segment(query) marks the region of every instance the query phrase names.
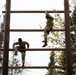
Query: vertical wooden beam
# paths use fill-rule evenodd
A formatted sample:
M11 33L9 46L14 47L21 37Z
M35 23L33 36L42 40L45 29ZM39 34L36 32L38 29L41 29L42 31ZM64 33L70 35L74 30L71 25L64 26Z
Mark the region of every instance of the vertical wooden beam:
M6 0L6 7L5 20L5 34L4 41L4 45L3 58L3 62L2 75L8 75L8 62L9 50L9 34L10 22L10 0Z
M68 0L64 0L64 9L65 13L64 11L65 21L65 35L66 47L66 57L67 69L67 75L72 75L73 71L72 66L72 59L71 52L71 48L70 35L70 23L69 10L69 1Z

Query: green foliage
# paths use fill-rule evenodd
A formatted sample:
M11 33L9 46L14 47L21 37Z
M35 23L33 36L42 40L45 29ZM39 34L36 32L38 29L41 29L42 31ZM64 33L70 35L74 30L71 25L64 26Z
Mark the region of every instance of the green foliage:
M0 31L0 48L2 48L3 40L4 35L3 34L2 30L3 28L3 24L1 22Z
M67 64L65 64L66 62L65 57L66 59L66 55L65 51L61 51L61 52L58 58L58 64L63 66Z
M71 18L71 27L73 30L71 33L71 41L72 53L72 64L74 68L73 69L73 73L76 74L76 6L74 6L74 8Z
M56 48L65 48L65 33L63 32L52 32L51 30L50 35L48 38L49 46L49 47L53 48L51 47ZM59 52L55 51L56 52L52 51L50 57L50 61L48 65L50 67L52 67L58 64L58 66L59 66L63 65L64 67L65 62L64 58L65 59L64 53L65 54L64 52L58 51ZM64 24L63 20L59 14L55 14L54 22L54 26L53 29L64 29ZM45 75L66 75L64 74L65 70L61 69L51 68L49 68L47 74Z
M75 5L72 15L72 25L76 26L76 7Z
M0 34L0 48L2 48L3 36L2 31Z
M72 54L72 65L75 67L73 69L75 75L76 73L76 6L75 6L71 17L70 18L70 28L74 30L71 32L70 31L71 39L70 37L71 42ZM58 64L60 65L64 65L65 67L66 63L66 57L65 52L62 51L58 59ZM64 74L63 75L67 74L66 73L66 69L65 71L62 70L58 72L62 74L63 72Z
M46 75L56 75L56 69L51 67L54 67L56 62L55 59L55 52L53 50L50 55L50 61L48 65L50 68L46 70L48 70L48 71Z
M48 39L49 47L58 48L65 47L65 43L64 45L65 41L65 33L61 31L58 32L56 31L57 32L53 31L55 32L51 31L49 37L48 35ZM59 14L55 14L54 19L54 24L53 29L64 29L64 22L61 20L63 20Z
M61 66L66 66L66 55L65 51L61 51L61 52L58 57L57 60L58 64ZM65 75L66 75L66 69L59 69L58 72L58 74Z
M4 36L2 31L3 27L3 23L0 23L0 48L4 47L3 46L3 38ZM0 51L0 65L2 65L3 57L3 53L4 52ZM2 71L0 68L0 73L1 75Z
M13 54L11 58L10 57L11 60L9 62L9 66L13 67L17 67L20 66L19 61L16 57L15 59L14 51ZM23 69L9 69L9 70L8 74L11 75L22 75L23 71Z
M23 69L9 69L8 75L22 75ZM15 58L14 59L14 54L11 59L11 62L9 62L9 66L14 66L12 67L19 66L20 65L18 60ZM4 39L3 40L4 36L4 32L1 31L0 34L0 48L4 48L2 47L3 43ZM3 17L3 22L1 23L1 27L0 28L3 29L5 28L5 14ZM1 50L0 52L0 65L2 65L3 56L3 52ZM0 68L0 75L2 74L2 70Z

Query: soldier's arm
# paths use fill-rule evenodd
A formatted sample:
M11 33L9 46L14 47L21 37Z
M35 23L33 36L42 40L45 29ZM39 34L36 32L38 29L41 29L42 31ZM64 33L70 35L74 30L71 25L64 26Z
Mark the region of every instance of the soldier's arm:
M14 43L13 44L13 49L15 46L16 45L20 43L16 42Z
M27 50L29 47L31 45L27 42L24 43L27 44Z

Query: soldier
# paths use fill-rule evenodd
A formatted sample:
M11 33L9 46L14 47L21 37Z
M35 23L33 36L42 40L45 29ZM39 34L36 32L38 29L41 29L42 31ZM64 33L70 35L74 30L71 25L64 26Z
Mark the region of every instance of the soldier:
M29 47L29 43L25 41L22 41L22 38L19 38L17 43L16 41L13 45L14 50L15 48L15 54L16 56L18 51L21 52L22 60L22 66L24 66L25 60L25 52L27 51L23 50L20 49L26 49L26 44L27 46L27 50ZM15 45L16 45L16 46L15 47ZM17 45L18 45L18 46L17 47Z
M44 41L41 42L45 42L44 43L43 47L47 46L47 36L52 29L53 27L53 22L54 18L52 16L51 17L47 11L45 11L47 22L46 23L46 27L44 29Z

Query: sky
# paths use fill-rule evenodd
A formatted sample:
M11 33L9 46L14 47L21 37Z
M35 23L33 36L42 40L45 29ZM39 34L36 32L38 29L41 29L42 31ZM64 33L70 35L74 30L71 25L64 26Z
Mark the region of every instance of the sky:
M15 13L17 14L13 13L13 14L11 13L10 29L40 29L40 25L42 28L43 29L45 27L46 23L45 15L43 12L42 14L38 13L34 14L36 13L29 14L31 13L23 13L25 14L19 13L21 14L17 13L19 14ZM60 10L64 10L64 3L63 1L65 0L11 0L11 10L54 10L52 9ZM42 45L43 47L43 42L42 44L43 38L43 32L10 32L9 48L12 48L13 43L17 41L20 36L24 41L26 41L30 43L30 48L43 48ZM48 66L49 61L50 51L43 51L45 52L41 51L40 52L38 51L27 51L26 54L26 63L30 63L31 66ZM32 69L34 70L29 70L29 72L27 72L27 75L44 75L48 72L47 71L46 69ZM3 10L5 10L5 6L6 0L0 0L0 14L3 15L1 12ZM20 58L20 62L21 60L21 56L19 52L18 55L16 58ZM49 46L45 47L48 48L48 47ZM51 15L53 15L52 13ZM24 75L23 73L22 75Z

